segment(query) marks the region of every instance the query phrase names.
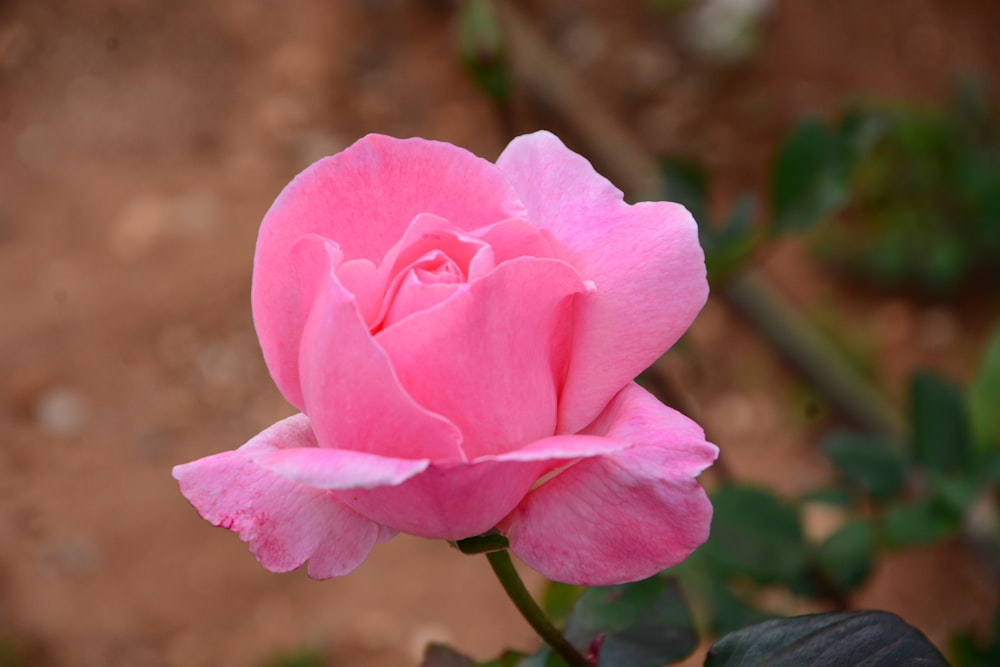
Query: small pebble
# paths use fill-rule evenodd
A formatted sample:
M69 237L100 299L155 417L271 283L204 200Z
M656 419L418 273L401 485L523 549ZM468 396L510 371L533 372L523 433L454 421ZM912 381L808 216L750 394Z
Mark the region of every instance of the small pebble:
M174 197L151 194L138 196L127 203L111 230L109 241L113 253L124 261L136 261L147 256L158 248L170 242L186 240L207 234L217 227L220 216L220 210L217 200L207 192L183 193Z
M95 570L98 563L98 554L96 546L92 541L80 538L66 539L56 542L45 549L42 555L43 562L58 571L67 574L86 574Z
M815 544L820 544L842 527L848 521L848 512L843 508L826 503L814 502L809 502L802 505L803 530L808 540Z
M43 394L35 405L35 420L43 430L52 435L66 437L79 434L84 428L89 420L88 411L81 396L76 391L66 388L55 388Z
M450 633L446 627L436 624L430 624L416 627L410 635L408 650L409 655L415 662L419 662L425 654L428 645L434 643L450 645L453 641Z
M959 337L960 329L958 321L953 312L944 308L937 307L926 310L920 314L918 324L919 339L922 346L926 349L932 351L944 351L953 345Z

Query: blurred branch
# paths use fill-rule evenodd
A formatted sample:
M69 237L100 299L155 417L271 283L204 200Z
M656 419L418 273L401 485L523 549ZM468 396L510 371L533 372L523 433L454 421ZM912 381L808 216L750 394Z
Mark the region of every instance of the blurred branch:
M841 351L803 318L770 286L764 276L753 270L742 270L731 277L722 286L723 294L730 305L744 317L799 374L821 393L844 415L865 432L898 439L905 432L904 419L873 386L857 373Z
M588 152L633 199L663 200L668 196L660 179L656 160L629 130L625 128L597 96L591 93L561 61L530 22L508 2L499 2L496 8L510 49L508 54L514 75L541 104L564 119L584 143ZM837 410L857 426L873 434L899 436L903 430L903 417L866 380L857 373L839 350L827 341L803 318L784 302L762 275L752 270L743 270L722 286L723 296L794 369L797 373L825 396Z
M632 134L622 126L600 99L584 86L549 47L546 41L523 15L508 2L497 2L497 11L508 45L508 56L514 75L540 104L564 118L587 144L588 149L628 192L630 196L639 199L655 199L660 192L657 164Z

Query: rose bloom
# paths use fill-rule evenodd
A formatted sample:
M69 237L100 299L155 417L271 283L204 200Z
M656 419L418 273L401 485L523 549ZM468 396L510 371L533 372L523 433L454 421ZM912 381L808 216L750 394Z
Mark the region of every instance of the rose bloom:
M460 540L498 527L520 559L554 581L603 586L644 578L683 559L707 538L712 508L696 478L718 455L697 424L659 402L632 380L678 339L704 304L709 290L695 222L682 206L666 202L623 203L622 193L549 132L516 137L494 164L447 143L372 135L306 169L283 190L262 221L253 268L252 303L255 326L269 371L282 394L300 412L269 427L240 448L175 467L181 491L206 520L239 533L264 568L289 571L306 562L314 579L342 575L356 568L377 544L401 532L432 539Z

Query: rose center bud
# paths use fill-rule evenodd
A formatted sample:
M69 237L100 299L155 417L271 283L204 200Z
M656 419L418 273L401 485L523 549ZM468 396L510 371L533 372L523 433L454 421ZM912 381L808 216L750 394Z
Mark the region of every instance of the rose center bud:
M387 327L415 312L426 310L445 300L457 291L466 280L466 274L457 263L441 250L433 250L412 263L393 278L386 293L384 304L385 314L381 328Z

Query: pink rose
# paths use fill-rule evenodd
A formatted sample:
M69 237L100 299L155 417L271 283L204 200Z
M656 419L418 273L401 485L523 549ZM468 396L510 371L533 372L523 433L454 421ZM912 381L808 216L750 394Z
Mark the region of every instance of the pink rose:
M301 412L265 430L242 447L175 467L181 491L207 521L238 532L264 568L286 572L308 561L309 576L323 578L345 574L361 564L375 544L402 532L433 539L459 540L499 527L516 555L550 579L592 586L642 579L683 559L707 538L712 506L695 478L718 454L699 427L631 382L685 331L708 297L705 270L694 221L683 207L662 201L625 205L621 193L551 134L540 132L514 139L494 165L448 143L368 135L346 150L309 167L285 188L262 221L255 258L252 292L254 321L269 371L285 398Z

